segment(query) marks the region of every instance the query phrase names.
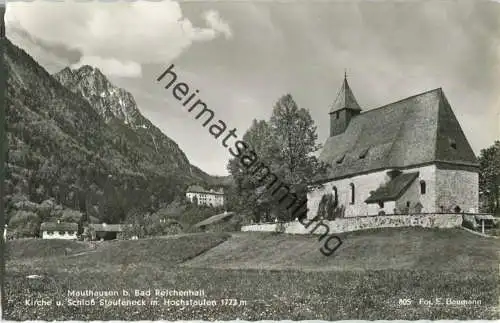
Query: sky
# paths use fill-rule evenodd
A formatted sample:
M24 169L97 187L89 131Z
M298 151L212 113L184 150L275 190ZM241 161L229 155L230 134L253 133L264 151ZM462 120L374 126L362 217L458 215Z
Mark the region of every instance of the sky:
M500 137L500 3L489 1L342 1L173 1L159 1L100 3L95 1L86 3L37 1L33 2L8 2L6 14L6 32L11 41L25 50L52 74L67 66L75 68L85 64L97 67L116 85L132 93L141 112L179 145L193 164L213 175L227 175L226 164L231 155L172 95L155 80L170 64L174 64L178 79L199 90L198 96L222 120L241 137L254 119L269 119L274 105L281 96L290 93L300 107L308 109L318 128L318 143L324 143L329 133L328 111L342 83L345 70L351 88L362 109L369 110L431 89L442 88L476 154Z

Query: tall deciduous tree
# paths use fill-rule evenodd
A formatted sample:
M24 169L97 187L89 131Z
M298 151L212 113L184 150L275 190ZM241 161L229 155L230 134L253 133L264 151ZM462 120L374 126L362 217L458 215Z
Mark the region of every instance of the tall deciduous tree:
M496 141L491 147L481 150L479 158L480 167L479 178L479 187L480 199L482 211L492 213L500 216L500 141Z
M281 97L274 106L273 112L269 121L259 120L254 120L251 126L243 136L243 141L251 147L247 150L253 150L258 157L259 162L268 167L279 179L283 183L287 185L302 199L306 198L305 185L317 174L326 171L326 166L318 161L314 154L320 147L316 143L317 138L316 127L310 115L308 110L298 107L291 95L287 94ZM233 158L228 165L228 169L234 179L236 187L232 199L240 211L244 210L253 213L258 222L263 215L265 220L270 220L269 216L271 212L276 216L286 220L290 220L290 214L279 206L276 197L272 197L263 186L267 183L260 181L262 174L254 173L242 164L238 158Z
M242 212L249 212L257 216L254 220L261 221L260 215L269 213L269 210L265 206L268 202L259 198L258 188L261 184L258 183L258 175L252 175L250 171L243 165L237 157L229 161L228 170L233 177L236 189L228 191L229 195L228 198L232 205L238 210ZM247 150L253 150L256 154L260 162L265 163L271 170L273 165L270 163L273 155L277 155L279 148L269 123L263 120L253 120L252 124L243 137L243 141L250 146Z
M274 137L280 145L279 155L273 159L282 165L284 179L287 183L294 184L306 183L311 179L311 175L317 170L318 163L316 157L311 155L321 147L316 144L317 136L317 128L307 109L299 108L289 93L288 94L281 97L274 107L270 123Z

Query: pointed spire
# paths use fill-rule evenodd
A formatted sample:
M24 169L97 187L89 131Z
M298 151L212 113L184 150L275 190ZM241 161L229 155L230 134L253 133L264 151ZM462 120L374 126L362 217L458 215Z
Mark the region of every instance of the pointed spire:
M360 111L362 110L356 100L353 94L347 81L347 74L345 68L344 74L344 78L342 86L338 93L336 98L330 109L329 114L339 110L344 109L348 109Z

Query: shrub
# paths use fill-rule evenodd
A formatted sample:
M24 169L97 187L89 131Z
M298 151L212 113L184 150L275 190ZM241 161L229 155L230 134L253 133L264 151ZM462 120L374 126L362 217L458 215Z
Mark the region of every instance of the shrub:
M56 204L54 200L52 199L47 199L49 200L45 200L39 205L38 212L37 212L40 217L43 223L44 220L45 221L51 217L52 210L54 209Z
M125 227L124 231L118 236L116 237L119 239L130 239L134 236L136 236L140 238L143 238L144 237L143 230L142 230L140 225L136 223L133 224Z
M318 207L317 215L319 219L322 219L333 220L336 218L339 211L336 210L339 208L336 208L334 199L333 194L329 193L330 194L324 194L322 197Z
M345 216L345 205L338 205L335 201L333 194L332 193L323 195L318 208L318 214L320 219L333 220L337 218L341 218Z
M8 228L14 231L14 235L17 237L35 237L39 235L40 225L40 220L39 216L35 213L30 211L16 211L12 216L9 221Z
M281 222L276 222L275 232L278 233L284 233L286 230L285 222L283 222L279 221Z
M477 226L475 222L475 220L474 216L468 216L464 215L463 217L462 226L469 229L474 230L476 230Z
M334 211L334 219L338 218L342 218L345 217L345 206L343 205L339 205L341 206L336 207Z
M60 217L61 222L68 222L79 223L81 220L83 215L81 212L74 210L70 209L66 209L62 211L61 219Z
M175 221L169 221L171 222L163 223L162 226L162 234L169 235L178 234L183 232L183 228L181 224L179 222Z

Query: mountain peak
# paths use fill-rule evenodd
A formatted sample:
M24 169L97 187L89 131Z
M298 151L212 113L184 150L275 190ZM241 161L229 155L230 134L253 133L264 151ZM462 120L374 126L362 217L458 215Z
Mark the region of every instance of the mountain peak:
M114 86L98 68L88 65L84 65L76 69L72 70L67 67L53 75L60 83L71 91L82 95L101 116L108 122L113 119L117 119L131 126L143 126L141 125L136 125L137 118L140 114L133 96L125 90Z
M84 76L91 76L107 79L103 73L99 70L99 68L88 65L83 65L74 71L78 74Z
M56 74L58 74L73 75L73 71L70 67L66 67L64 68Z

